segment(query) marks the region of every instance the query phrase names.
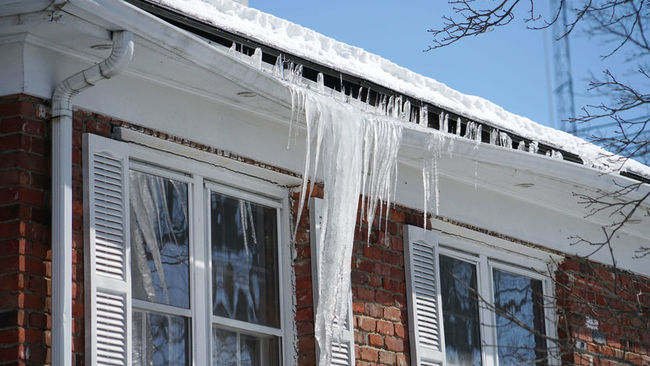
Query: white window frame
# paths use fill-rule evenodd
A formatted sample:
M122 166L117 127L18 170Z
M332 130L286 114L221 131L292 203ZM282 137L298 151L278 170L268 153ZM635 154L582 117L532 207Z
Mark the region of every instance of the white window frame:
M133 299L133 310L150 310L167 314L183 316L190 319L191 334L189 338L191 353L191 365L211 365L212 349L212 324L216 322L222 328L255 335L272 335L280 338L278 353L282 364L286 364L295 358L295 329L292 318L293 294L288 284L292 283L291 258L289 231L289 203L287 189L275 184L259 179L234 172L226 168L195 159L182 157L172 153L153 149L134 144L129 144L129 169L180 181L188 184L188 200L190 208L190 310L180 311L174 307L150 303ZM278 293L280 305L280 327L279 329L211 315L212 303L210 246L209 237L209 191L221 193L276 209L278 230Z
M433 220L433 231L436 235L428 235L429 238L437 238L438 243L431 243L438 246L438 256L443 255L464 261L475 265L477 277L477 290L482 297L494 305L493 276L493 268L517 274L542 281L545 322L545 333L547 337L557 339L557 323L554 299L555 290L552 276L555 270L555 264L560 263L563 257L539 249L530 247L438 220ZM496 321L496 314L479 300L479 319L480 325L482 365L498 365L497 338L495 325ZM556 346L548 339L546 342L550 365L561 365L560 357L554 349ZM407 226L405 231L412 232L426 232L421 227Z

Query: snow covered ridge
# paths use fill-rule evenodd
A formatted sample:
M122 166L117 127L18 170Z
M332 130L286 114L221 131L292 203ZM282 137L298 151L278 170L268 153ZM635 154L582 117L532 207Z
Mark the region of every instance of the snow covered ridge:
M231 0L148 0L229 32L241 35L267 45L297 56L334 69L378 84L422 101L427 102L468 118L487 123L505 131L579 155L585 164L609 171L625 171L650 178L650 167L629 159L621 168L616 157L612 158L611 153L597 146L564 132L540 125L527 118L510 113L497 105L480 97L465 95L435 80L418 74L360 48L348 45L291 22L257 10L243 6Z

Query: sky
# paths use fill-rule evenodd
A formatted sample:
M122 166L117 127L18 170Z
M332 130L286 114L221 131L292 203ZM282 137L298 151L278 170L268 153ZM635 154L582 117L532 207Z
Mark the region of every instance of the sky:
M250 6L309 28L340 41L365 49L421 74L435 79L463 93L482 97L502 106L509 111L529 118L538 123L557 128L558 124L553 121L555 113L551 98L553 77L552 38L549 31L529 30L522 20L524 14L517 14L518 18L509 25L476 37L469 38L447 47L427 52L422 51L431 44L432 36L427 30L442 25L442 15L451 14L451 5L441 0L416 1L412 0L393 1L381 0L339 0L299 2L287 0L250 0ZM595 102L584 94L590 75L599 75L604 67L620 67L619 60L609 59L601 62L600 55L605 53L603 46L595 43L579 31L570 37L571 67L574 83L576 109L585 104ZM550 9L539 9L546 15ZM541 5L547 6L544 0Z

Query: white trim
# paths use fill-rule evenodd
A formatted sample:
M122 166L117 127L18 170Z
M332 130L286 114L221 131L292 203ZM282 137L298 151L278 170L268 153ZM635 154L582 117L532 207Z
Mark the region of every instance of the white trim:
M210 350L211 342L210 343L211 335L208 315L210 300L209 281L206 277L211 275L211 271L206 271L207 267L205 263L209 258L209 244L206 231L207 227L207 220L203 213L208 206L207 196L202 177L196 176L193 179L192 190L192 207L193 219L191 225L194 229L194 240L192 245L193 251L191 258L191 270L194 275L192 287L195 290L191 292L192 299L193 319L192 327L194 350L201 349ZM192 352L195 363L195 365L206 365L210 364L211 352ZM200 304L205 304L208 308L204 310Z
M245 200L256 204L270 208L282 208L281 202L272 199L268 199L259 195L250 193L244 190L227 186L220 184L206 181L205 186L209 191L225 195L232 198Z
M202 176L206 180L212 181L233 187L245 187L248 192L254 193L276 199L281 199L287 195L287 189L272 182L261 179L216 165L213 162L184 157L173 152L161 151L136 144L130 143L131 158L136 161L143 162L148 165L154 165L166 169L187 174L194 174Z
M185 317L189 319L192 317L192 310L189 308L182 308L174 306L158 303L145 301L134 298L132 298L132 308L135 310L147 311L151 311L163 314L172 315L181 317Z
M441 237L441 245L449 247L446 243L455 244L464 251L479 254L484 254L493 257L507 257L507 261L515 263L524 263L533 267L547 270L546 264L554 262L558 263L562 261L564 257L549 251L521 244L449 223L438 219L431 219L431 227L440 233Z
M281 337L283 336L283 330L279 328L275 328L233 319L212 315L211 318L212 325L221 328L232 330L241 333L256 335L263 335Z

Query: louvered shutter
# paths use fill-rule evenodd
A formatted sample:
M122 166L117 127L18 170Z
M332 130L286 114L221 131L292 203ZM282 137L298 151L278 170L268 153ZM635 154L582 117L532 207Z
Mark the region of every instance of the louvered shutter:
M406 272L409 322L411 345L411 358L415 365L422 366L445 365L445 351L440 288L438 250L438 238L435 232L425 230L419 227L408 226L406 234Z
M84 137L84 181L85 269L85 302L86 356L88 365L130 365L131 311L129 229L129 211L128 188L129 183L128 158L128 144L86 133Z
M343 331L340 338L333 339L332 344L332 356L331 365L343 365L352 366L355 364L354 345L354 330L353 325L351 292L349 296L348 316L345 322ZM319 276L318 259L318 248L321 231L321 227L323 207L323 203L322 199L316 198L312 198L310 204L310 225L311 229L310 234L312 269L312 275L314 304L318 304L318 280Z

